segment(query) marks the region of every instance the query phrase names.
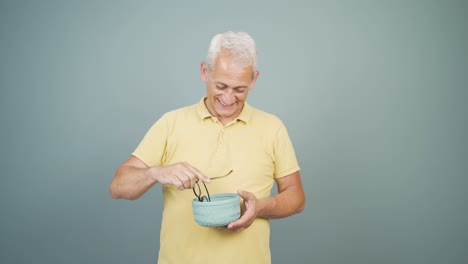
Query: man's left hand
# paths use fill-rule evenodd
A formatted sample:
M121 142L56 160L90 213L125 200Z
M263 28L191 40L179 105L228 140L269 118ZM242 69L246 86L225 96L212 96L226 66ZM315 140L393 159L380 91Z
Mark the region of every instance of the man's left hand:
M231 223L227 226L227 229L231 231L236 231L238 232L244 229L249 227L253 222L257 216L258 208L257 209L258 202L257 204L257 199L254 194L246 191L239 190L238 193L244 201L244 205L243 212L240 218L237 220Z

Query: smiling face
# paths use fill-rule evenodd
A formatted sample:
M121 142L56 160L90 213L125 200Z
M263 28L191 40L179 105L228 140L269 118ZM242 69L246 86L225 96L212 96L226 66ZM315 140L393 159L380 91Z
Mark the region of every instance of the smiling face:
M222 50L218 55L215 61L213 69L209 70L205 63L201 63L201 78L206 83L207 97L205 104L212 115L216 117L224 125L238 117L242 110L247 97L248 93L253 87L259 74L258 71L253 72L253 66L240 66L236 64L234 59L228 51Z

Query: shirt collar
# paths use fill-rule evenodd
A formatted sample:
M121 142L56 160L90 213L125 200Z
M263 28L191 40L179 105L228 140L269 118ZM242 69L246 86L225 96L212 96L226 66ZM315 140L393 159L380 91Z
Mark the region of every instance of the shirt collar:
M197 110L199 117L203 120L207 118L211 118L213 116L208 110L205 104L205 100L207 97L205 96L198 102L197 106ZM246 102L244 102L244 106L241 112L237 118L235 119L237 120L246 123L250 120L252 113L253 110L251 106Z
M197 107L197 111L199 115L199 116L202 120L206 118L208 118L212 116L210 112L208 110L204 102L207 97L205 96L198 102Z

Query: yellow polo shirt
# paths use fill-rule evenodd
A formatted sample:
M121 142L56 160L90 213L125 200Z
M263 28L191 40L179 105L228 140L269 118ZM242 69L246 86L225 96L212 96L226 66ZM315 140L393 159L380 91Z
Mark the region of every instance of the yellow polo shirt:
M211 194L244 190L254 193L258 199L269 196L275 180L299 170L293 147L284 125L277 117L254 108L246 103L237 119L223 126L207 109L202 98L199 103L166 113L152 126L132 154L150 166L162 166L186 161L207 176L212 178L224 175L233 170L231 174L226 177L214 179L207 186ZM191 189L180 191L172 186L163 185L164 209L162 219L160 239L159 264L174 263L198 263L202 264L219 263L253 263L258 264L271 263L269 242L270 236L269 221L265 219L256 219L250 227L240 232L232 232L220 229L198 226L193 218L192 201L195 197Z

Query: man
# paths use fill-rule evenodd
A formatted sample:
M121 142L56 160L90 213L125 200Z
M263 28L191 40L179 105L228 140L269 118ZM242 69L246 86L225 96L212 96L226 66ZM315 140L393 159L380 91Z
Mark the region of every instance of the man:
M256 44L247 33L226 32L215 36L211 42L206 61L201 63L201 78L206 84L207 95L196 104L166 113L152 126L131 156L117 169L109 191L114 198L137 199L158 182L162 185L164 204L160 240L159 263L271 263L269 244L270 232L269 219L286 217L302 211L305 204L305 197L300 178L299 168L292 145L284 125L277 117L254 108L245 102L258 77ZM201 227L195 223L190 202L195 198L192 189L198 181L204 181L211 193L237 192L243 200L242 217L222 228ZM270 195L275 180L277 184L279 194Z

